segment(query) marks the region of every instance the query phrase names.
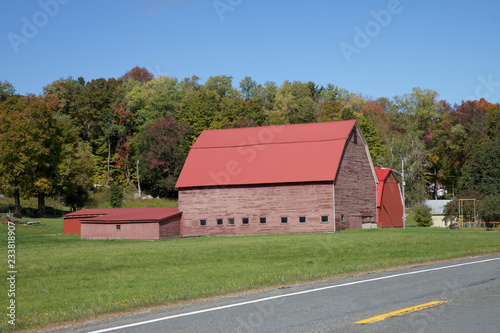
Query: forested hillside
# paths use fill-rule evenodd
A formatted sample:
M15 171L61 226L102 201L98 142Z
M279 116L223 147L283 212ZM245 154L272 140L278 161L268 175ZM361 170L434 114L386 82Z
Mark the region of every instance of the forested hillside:
M62 78L46 85L41 96L15 94L15 88L8 82L0 80L0 173L1 193L16 199L16 214L20 214L21 198L38 197L39 213L44 214L45 197L56 197L72 208L83 207L93 188L114 184L135 189L156 197L176 197L174 186L190 147L204 129L209 129L317 122L357 119L368 142L375 166L391 167L400 172L403 160L406 185L406 204L410 206L426 198L437 198L440 189L445 189L450 197L454 191L473 190L487 196L500 196L500 106L483 100L465 101L458 106L439 99L438 92L417 87L401 96L375 98L348 91L331 84L320 86L312 82L286 81L279 86L273 82L258 83L248 77L238 83L229 76L212 76L204 84L195 76L181 80L165 76L155 77L144 68L135 67L121 77L105 79Z

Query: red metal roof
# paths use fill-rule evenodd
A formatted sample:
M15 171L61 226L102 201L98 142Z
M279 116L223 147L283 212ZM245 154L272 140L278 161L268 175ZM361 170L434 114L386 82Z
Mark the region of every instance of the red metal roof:
M203 131L191 149L177 183L177 188L209 186L304 182L319 181L334 181L336 176L346 142L355 125L355 120L336 122L284 125L218 130L207 130Z
M391 168L375 168L375 171L379 182L377 185L377 207L381 206L382 195L385 182L387 178L391 172Z
M181 213L177 207L150 207L146 208L127 208L105 209L84 209L64 215L63 218L82 217L81 221L84 222L115 223L146 222L158 222Z
M63 218L74 218L88 216L94 216L106 214L107 212L113 210L111 209L83 209L63 215Z

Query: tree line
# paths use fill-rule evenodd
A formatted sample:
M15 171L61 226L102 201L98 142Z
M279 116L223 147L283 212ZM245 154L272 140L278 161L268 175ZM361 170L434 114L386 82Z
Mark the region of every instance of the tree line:
M119 78L100 78L87 81L83 78L61 78L43 87L43 94L22 96L15 93L15 88L8 81L0 81L0 180L2 193L15 198L15 215L21 215L21 198L38 197L38 213L45 214L45 197L54 197L74 209L84 206L91 192L97 187L114 184L159 197L176 196L175 184L190 147L203 130L283 124L290 124L357 119L367 141L376 166L391 167L401 172L404 166L407 206L415 205L426 198L437 198L443 188L451 197L456 191L473 190L486 196L500 196L500 153L499 105L481 99L453 105L440 99L437 91L416 87L409 93L399 96L374 98L340 88L332 83L322 87L313 82L285 81L280 86L270 81L260 84L247 76L235 86L231 76L211 76L202 84L197 76L179 80L173 77L155 76L145 68L135 67Z

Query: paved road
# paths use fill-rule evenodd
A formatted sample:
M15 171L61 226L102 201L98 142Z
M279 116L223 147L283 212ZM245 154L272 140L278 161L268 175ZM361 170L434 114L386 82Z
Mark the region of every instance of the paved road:
M60 330L58 332L229 332L445 332L483 332L500 333L500 255L464 259L441 264L436 264L342 279L300 285L241 296L222 298L210 301L132 315L102 322ZM430 302L450 301L433 307L370 324L356 324L357 321Z

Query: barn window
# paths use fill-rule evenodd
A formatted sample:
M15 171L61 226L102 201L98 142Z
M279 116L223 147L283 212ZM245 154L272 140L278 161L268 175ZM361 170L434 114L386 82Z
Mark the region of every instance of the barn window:
M284 224L288 223L288 217L281 217L281 223Z
M234 225L234 218L228 218L228 225Z
M299 223L306 223L306 217L304 216L300 216L299 219Z
M244 217L243 219L242 217L242 224L244 225L248 225L249 223L249 218Z
M206 226L207 225L206 221L207 223L206 219L202 219L201 221L200 219L200 226Z
M323 223L327 223L328 221L329 220L327 215L323 215L322 217L321 215L321 222Z
M344 223L344 216L345 215L341 214L341 223Z
M223 219L217 219L217 225L223 225Z
M121 229L121 225L116 225L116 230L120 230Z
M259 221L260 219L260 224L265 224L266 222L266 217L260 217Z
M357 133L356 129L354 129L353 134L353 138L354 144L357 144Z

